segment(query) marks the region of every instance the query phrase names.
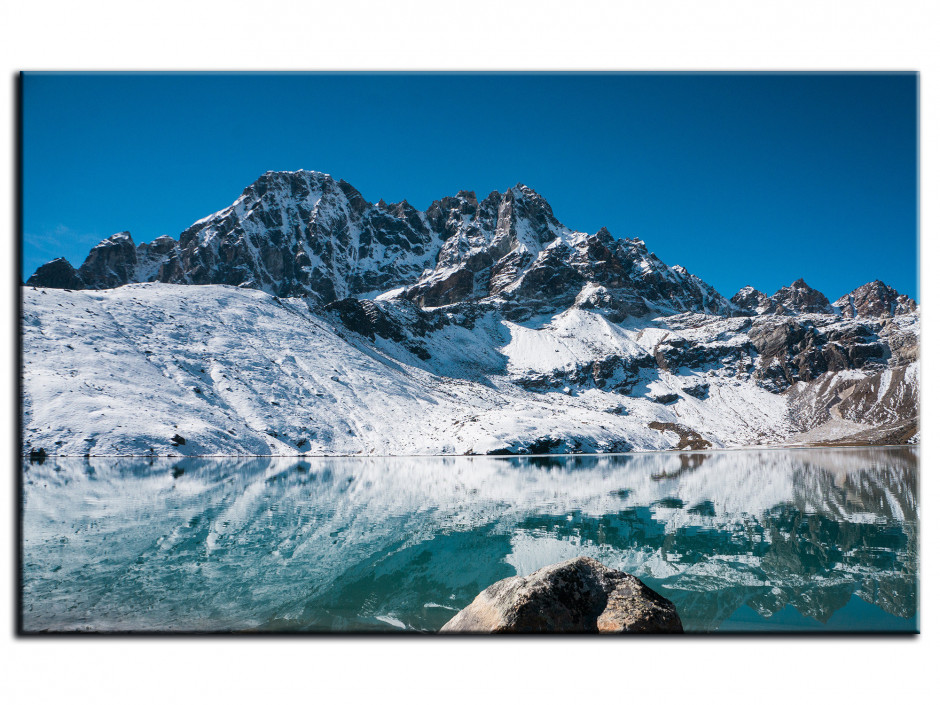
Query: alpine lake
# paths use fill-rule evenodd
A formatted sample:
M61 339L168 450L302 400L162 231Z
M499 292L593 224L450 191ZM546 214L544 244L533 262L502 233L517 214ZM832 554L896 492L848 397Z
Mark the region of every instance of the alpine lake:
M21 505L21 630L27 632L434 632L493 582L584 554L635 576L675 603L686 632L918 632L918 450L915 446L649 453L592 456L332 458L56 458L23 463Z

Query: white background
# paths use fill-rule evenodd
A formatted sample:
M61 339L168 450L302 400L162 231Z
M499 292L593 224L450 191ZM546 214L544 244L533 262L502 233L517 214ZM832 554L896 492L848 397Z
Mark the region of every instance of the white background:
M936 501L937 422L936 297L937 126L940 122L937 2L913 0L867 1L648 0L641 2L519 2L416 0L381 4L352 0L325 2L163 0L159 2L13 0L2 4L0 41L3 69L2 149L6 166L0 173L4 253L0 272L2 351L2 526L0 596L0 697L7 702L130 703L360 701L478 703L485 699L546 698L555 704L604 696L627 700L718 702L921 702L936 697L938 662L929 653L937 644L936 571L938 508ZM921 636L908 638L759 638L467 640L328 638L146 638L14 638L15 417L15 257L14 81L17 70L60 69L550 69L884 69L921 71L921 293L924 309Z

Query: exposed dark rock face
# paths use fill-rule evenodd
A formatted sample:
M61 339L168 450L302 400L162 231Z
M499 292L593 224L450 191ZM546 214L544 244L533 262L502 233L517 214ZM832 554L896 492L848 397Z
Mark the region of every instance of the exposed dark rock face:
M35 273L27 280L26 285L60 289L81 289L85 288L84 282L77 272L65 258L58 258L39 267Z
M897 291L880 280L876 280L861 286L837 300L835 304L843 317L848 318L862 317L879 318L905 314L916 311L917 307L914 300L905 295L900 295Z
M555 370L548 374L528 374L517 379L517 383L526 388L535 391L560 390L567 386L582 388L594 388L625 395L631 394L642 370L651 370L655 368L655 359L649 355L641 355L636 357L626 358L615 356L607 356L587 363L577 364L572 368Z
M748 335L760 358L759 369L755 375L765 387L773 391L781 391L802 377L811 379L822 370L822 363L816 347L821 342L815 329L810 326L804 326L791 319L786 319L781 322L774 320L752 327Z
M406 325L386 312L372 301L353 298L347 298L327 304L326 310L334 314L345 327L374 341L376 336L399 343L423 360L430 360L430 355L421 342L421 337L442 325L441 319L416 308L412 309L412 316Z
M623 292L611 292L605 287L600 286L595 288L587 288L581 292L575 301L575 305L584 310L593 310L601 313L613 322L620 323L631 317L640 317L649 312L649 308L639 295L626 296Z
M79 271L86 288L106 288L143 280L185 284L223 284L261 289L279 296L312 296L325 302L368 291L389 289L414 281L424 269L433 267L442 240L429 230L420 213L406 203L370 206L350 184L316 172L268 172L247 188L233 205L192 225L175 240L165 236L135 248L128 233L117 234L97 245Z
M783 287L771 296L771 300L783 308L786 312L799 313L821 313L832 314L834 310L823 293L812 288L801 278L788 287Z
M404 341L406 337L405 331L373 302L354 298L347 298L328 304L327 310L336 313L345 327L362 335L374 340L376 335L399 342Z
M809 382L825 372L837 372L841 370L871 370L886 366L892 354L892 349L884 337L867 325L861 324L828 327L821 333L812 320L793 317L782 318L774 317L763 321L756 322L748 333L759 359L755 375L761 385L772 391L783 391L796 381ZM905 348L910 334L899 333L896 339L899 355L909 356L917 354Z
M112 288L136 281L137 253L133 240L128 232L122 232L111 236L94 247L78 271L79 276L86 284L86 288Z
M479 594L471 604L442 627L441 632L539 633L681 633L683 629L677 611L671 602L649 588L634 576L607 568L597 561L585 556L542 568L528 576L507 578L494 584Z
M710 385L706 383L697 383L682 388L683 392L688 395L702 400L707 398L710 390Z
M656 345L654 349L655 364L662 370L674 372L682 368L695 368L713 364L728 367L733 367L743 364L749 367L750 355L751 351L735 345L709 342L708 344L681 338L671 338Z

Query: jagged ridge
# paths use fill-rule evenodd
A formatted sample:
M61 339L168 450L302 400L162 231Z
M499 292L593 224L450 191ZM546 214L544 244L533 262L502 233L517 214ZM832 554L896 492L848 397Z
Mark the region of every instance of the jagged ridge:
M513 303L539 300L556 307L570 306L588 283L601 286L590 302L620 316L689 310L728 314L733 306L705 282L681 267L667 267L637 239L615 240L605 228L592 235L569 229L558 222L546 200L521 183L501 194L495 191L479 202L472 191L435 201L422 213L406 202L370 204L348 183L314 171L266 172L229 207L195 223L175 240L166 236L135 246L129 232L118 233L95 246L77 272L62 258L39 268L26 284L54 288L101 289L141 282L229 285L259 289L278 296L310 296L325 304L348 296L362 297L404 287L403 295L425 308L494 297Z

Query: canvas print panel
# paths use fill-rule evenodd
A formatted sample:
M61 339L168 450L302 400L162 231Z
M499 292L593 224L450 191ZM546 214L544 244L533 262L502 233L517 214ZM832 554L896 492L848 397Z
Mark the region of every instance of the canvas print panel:
M25 631L180 632L345 631L508 632L917 631L919 339L916 268L916 74L657 74L25 74L23 78L21 629ZM476 96L456 111L443 95Z

